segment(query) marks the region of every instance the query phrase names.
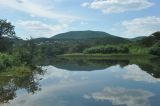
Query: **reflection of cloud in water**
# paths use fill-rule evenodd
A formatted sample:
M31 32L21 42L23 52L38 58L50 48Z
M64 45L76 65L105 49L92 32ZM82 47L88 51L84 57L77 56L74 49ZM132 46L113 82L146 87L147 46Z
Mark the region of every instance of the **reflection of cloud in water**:
M49 102L52 103L57 106L62 106L68 103L61 98L56 98L56 93L59 94L59 92L64 91L68 91L66 92L70 93L70 91L75 92L76 88L82 88L82 86L87 86L90 84L94 85L99 84L99 81L103 81L103 77L108 78L110 77L106 77L111 75L111 78L114 78L116 74L117 75L121 77L121 76L125 79L129 79L138 81L155 82L159 81L144 71L141 70L138 66L134 65L129 65L123 68L122 68L119 65L113 66L100 71L86 72L82 71L80 72L72 71L68 71L64 69L59 69L53 66L49 66L43 67L42 68L47 70L45 75L43 76L39 76L37 77L42 77L43 79L41 82L46 86L42 86L42 91L41 91L34 95L25 93L25 92L19 94L15 100L11 101L11 104L7 104L6 106L33 106L37 105L39 106L43 106ZM99 92L92 93L91 95L85 95L84 98L89 99L94 98L92 99L99 100L110 100L115 105L124 105L122 104L129 106L149 106L149 102L148 98L152 96L154 96L154 94L150 92L144 90L119 88L105 88L103 91ZM102 77L102 80L98 80L101 79Z
M147 73L148 72L142 70L139 66L135 65L130 65L126 66L123 68L122 68L118 65L114 65L116 66L112 66L107 68L103 70L100 71L103 72L105 71L107 75L109 72L114 73L119 73L121 74L116 74L113 76L117 76L117 75L123 78L124 79L128 80L141 81L152 83L160 82L160 79L155 78L151 75ZM73 71L69 71L62 69L57 68L52 66L45 66L47 67L43 67L43 69L47 69L47 75L44 76L43 79L53 78L57 78L63 80L63 81L70 80L75 76L78 76L76 77L80 79L78 80L86 80L90 79L88 78L90 74L89 72L83 73L85 72L78 73L80 72ZM93 71L92 73L94 73Z
M44 77L43 75L43 79L56 78L60 79L58 80L63 80L64 81L73 79L74 76L79 76L76 78L79 78L79 80L87 80L88 78L88 77L86 74L84 77L84 72L81 74L83 74L82 76L79 72L73 71L68 71L64 69L60 69L53 66L46 66L42 67L43 70L47 70L46 74L45 75Z
M42 78L46 79L54 77L56 78L60 78L67 79L69 76L69 72L65 70L59 69L55 67L51 66L46 66L42 67L43 70L47 70L47 72L45 76Z
M74 89L79 88L82 86L85 86L91 83L96 83L87 79L89 78L86 76L80 76L78 80L79 80L77 83L76 79L72 76L77 75L78 75L77 72L71 72L61 69L56 68L52 66L47 66L45 67L41 67L45 70L46 69L47 71L45 76L37 76L39 77L43 77L43 78L42 82L43 80L46 84L48 81L52 81L47 86L43 86L41 91L36 94L32 95L33 94L28 94L25 92L22 93L18 95L18 97L14 99L14 100L10 102L12 104L7 104L6 106L38 106L45 106L45 104L49 104L45 101L50 101L50 103L54 103L54 105L59 106L66 106L66 101L63 100L56 97L55 93L63 91L67 91L70 92ZM53 81L57 79L59 80L56 82ZM84 81L85 79L86 81ZM45 99L43 98L45 97ZM44 99L44 102L43 100Z
M18 96L18 97L13 100L15 101L11 101L10 104L4 105L7 106L44 106L49 103L55 103L51 105L60 106L66 106L65 103L69 101L65 101L61 98L58 98L56 95L56 93L63 91L67 91L67 92L71 93L72 90L78 88L82 87L80 86L85 86L89 84L90 83L94 83L89 81L81 82L72 81L66 80L68 81L58 82L59 83L49 85L42 88L43 90L37 93L38 94L31 95L33 94L22 93L19 95Z
M151 83L155 83L160 81L160 79L157 79L155 78L151 75L144 71L139 67L136 65L129 65L123 68L126 70L128 70L121 76L125 79L128 79L138 81L143 81Z
M111 101L113 105L120 105L135 106L150 106L148 98L155 95L154 94L148 91L143 90L139 89L134 89L118 88L112 88L108 87L110 88L104 88L104 90L99 92L92 93L91 95L84 95L84 98L88 99L92 99L90 98L97 100L107 100Z

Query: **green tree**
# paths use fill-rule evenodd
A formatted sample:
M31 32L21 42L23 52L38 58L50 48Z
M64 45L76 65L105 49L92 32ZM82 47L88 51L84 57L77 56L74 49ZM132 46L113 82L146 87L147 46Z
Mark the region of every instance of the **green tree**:
M160 56L160 41L158 42L152 47L151 46L150 53L150 54Z
M14 37L15 34L14 27L11 23L6 20L4 20L0 19L0 38L3 36Z
M101 53L99 54L105 54L118 53L129 53L129 51L128 47L122 46L121 46L107 45L105 46L101 46L88 48L83 51L83 53L92 54L94 54L99 53L97 54Z
M19 45L16 45L16 48L14 48L14 52L17 57L21 62L26 64L27 65L33 65L34 61L34 59L36 52L36 46L32 38L30 39L25 41Z
M0 19L0 52L5 52L9 50L12 46L12 42L6 37L14 38L15 36L14 26L9 22L6 20L4 20Z

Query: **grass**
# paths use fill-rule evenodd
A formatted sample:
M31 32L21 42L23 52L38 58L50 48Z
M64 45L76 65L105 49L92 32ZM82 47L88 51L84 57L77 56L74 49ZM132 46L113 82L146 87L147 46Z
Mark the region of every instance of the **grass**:
M93 59L117 59L115 60L119 59L117 60L126 59L142 58L150 58L155 57L155 56L147 54L87 54L79 53L76 53L72 54L68 54L60 55L57 57L68 58L78 58Z
M4 76L15 77L22 77L27 76L32 74L32 72L30 68L26 66L16 66L14 67L8 68L4 71L0 73L0 76Z

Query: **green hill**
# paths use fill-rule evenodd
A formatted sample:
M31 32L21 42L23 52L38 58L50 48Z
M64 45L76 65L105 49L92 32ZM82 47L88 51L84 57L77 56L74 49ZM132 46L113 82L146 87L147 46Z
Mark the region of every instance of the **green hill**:
M151 34L151 35L139 41L140 44L147 47L150 47L159 42L160 42L160 31L158 31Z
M138 36L140 37L131 38L130 40L134 42L136 42L142 40L146 38L146 36Z
M72 44L75 43L73 44L81 43L85 44L98 45L103 44L101 45L106 44L115 44L126 43L131 42L131 41L125 38L120 37L109 34L105 32L97 31L71 31L69 32L58 34L50 38L38 38L33 40L37 43L43 43L41 42L45 43L50 42L48 43L53 43L57 42L65 44L72 43Z
M108 45L113 45L126 44L132 42L128 39L112 35L105 32L95 31L69 31L71 32L62 33L54 36L50 38L40 38L34 39L34 41L36 44L44 46L45 48L49 48L48 51L54 50L52 51L57 53L55 54L77 53L82 53L84 49L95 46ZM56 53L52 53L50 54L54 54Z
M63 33L56 35L51 38L56 39L85 39L98 38L102 38L106 37L113 38L119 38L115 36L107 33L106 32L94 31L71 31L69 32Z

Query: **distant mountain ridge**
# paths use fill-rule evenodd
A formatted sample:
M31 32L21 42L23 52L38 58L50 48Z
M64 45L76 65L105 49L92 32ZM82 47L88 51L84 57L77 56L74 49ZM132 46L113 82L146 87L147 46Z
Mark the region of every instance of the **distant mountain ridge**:
M146 38L148 36L138 36L140 37L131 38L130 40L135 42L140 41Z
M112 35L105 32L97 31L93 31L87 30L89 31L72 31L64 33L58 34L50 38L55 39L85 39L98 38L102 38L107 37L112 38L116 38L117 36Z
M145 46L150 47L157 43L160 43L160 31L158 31L151 34L151 35L146 37L138 42L140 43L140 44Z
M85 31L72 31L64 33L61 33L53 36L49 38L37 38L33 40L37 43L48 43L46 42L50 43L57 42L57 41L62 43L67 42L77 43L77 42L81 43L85 43L85 44L89 43L100 44L116 44L125 43L132 42L128 39L124 38L113 35L110 34L105 32L99 31L94 31L89 30Z

